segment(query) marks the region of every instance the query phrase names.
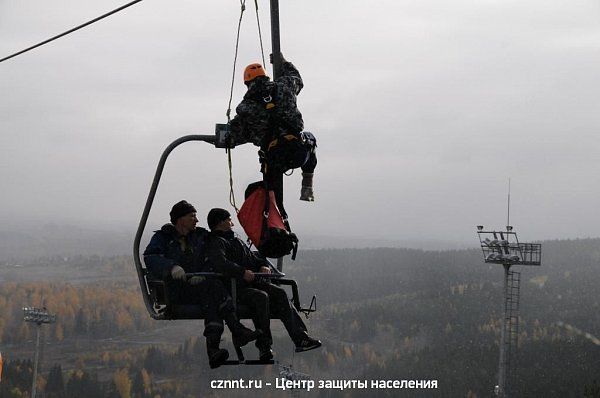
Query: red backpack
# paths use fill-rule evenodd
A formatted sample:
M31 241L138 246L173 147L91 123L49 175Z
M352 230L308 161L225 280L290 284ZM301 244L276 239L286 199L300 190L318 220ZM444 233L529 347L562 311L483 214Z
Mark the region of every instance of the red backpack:
M271 258L278 258L292 253L292 259L295 259L298 246L298 238L287 229L276 203L274 192L270 190L267 198L264 182L260 181L249 185L245 192L246 199L238 214L238 219L240 223L250 240L258 250L261 255Z

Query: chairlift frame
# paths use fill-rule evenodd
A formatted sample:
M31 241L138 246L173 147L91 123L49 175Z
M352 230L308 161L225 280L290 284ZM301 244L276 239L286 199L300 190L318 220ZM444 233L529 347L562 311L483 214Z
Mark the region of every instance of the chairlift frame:
M147 311L154 320L204 319L203 306L197 305L174 304L169 301L168 287L164 280L154 278L142 262L140 256L140 244L164 168L167 158L175 148L186 142L193 141L202 141L216 146L218 140L216 135L187 135L173 141L164 151L159 161L134 240L133 255L141 291ZM274 284L290 286L292 291L292 302L295 308L306 316L316 311L316 299L314 295L308 308L303 308L300 302L298 286L295 280L286 278L284 273L267 260L273 273L256 273L256 277L272 279ZM237 306L236 293L236 281L232 277L231 284L232 298L240 319L250 319L250 310L242 306ZM263 361L245 360L240 347L234 346L238 357L237 361L227 361L226 364L266 364L273 363L273 361ZM200 273L186 273L186 279L196 276L218 277L223 275L210 272L202 272Z
M186 135L175 140L165 149L159 161L134 240L133 255L139 282L146 308L150 316L156 320L193 319L204 319L200 306L194 306L176 305L169 302L168 288L164 281L153 277L142 263L140 256L140 244L166 161L171 152L181 144L191 141L203 141L219 148L223 147L222 129L217 126L215 135ZM262 273L254 274L258 277L270 278L274 284L290 286L292 291L292 303L296 309L307 317L316 310L316 296L313 295L309 308L303 308L300 302L298 286L295 280L286 278L282 271L283 265L283 258L279 258L276 269L271 262L267 262L274 273L270 274ZM280 55L279 0L270 0L272 55ZM241 306L237 306L236 295L236 281L232 278L231 283L232 298L240 319L248 319L249 311ZM241 348L236 346L235 349L238 356L238 361L227 361L226 364L265 364L265 362L245 360ZM273 78L276 79L280 74L280 60L279 56L273 56ZM216 273L187 273L186 278L198 275L210 277L222 276ZM267 361L268 364L274 361Z

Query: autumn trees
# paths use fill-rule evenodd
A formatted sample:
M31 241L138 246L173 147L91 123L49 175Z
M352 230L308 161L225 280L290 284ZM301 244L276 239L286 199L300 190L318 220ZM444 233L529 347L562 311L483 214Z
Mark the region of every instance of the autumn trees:
M22 307L43 304L50 310L58 315L56 323L46 327L46 340L59 342L66 338L76 336L101 337L147 329L155 326L147 314L137 286L123 286L116 284L94 285L74 285L62 283L35 282L37 283L5 283L0 286L0 319L0 343L18 343L26 341L33 335L32 326L22 321Z

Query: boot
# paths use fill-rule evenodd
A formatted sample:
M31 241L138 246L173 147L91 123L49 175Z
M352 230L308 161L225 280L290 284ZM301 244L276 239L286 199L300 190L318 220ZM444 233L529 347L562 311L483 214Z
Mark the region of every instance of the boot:
M220 341L217 339L210 339L208 337L206 342L207 348L207 352L209 361L209 365L211 369L217 368L224 364L227 359L228 359L229 355L228 351L224 349L220 349L219 346Z
M255 343L259 353L259 361L264 362L270 361L273 359L272 342L271 340L265 340L265 339L264 335Z
M259 361L264 362L271 361L273 358L273 352L270 346L266 346L259 348Z
M232 331L232 341L235 346L241 347L247 344L252 341L256 340L261 334L261 330L252 330L240 324L242 328Z
M235 346L241 347L247 344L252 341L256 340L261 334L261 330L256 330L254 331L246 327L241 323L239 321L236 316L233 312L229 312L224 319L232 334L232 341Z
M307 201L311 202L314 201L313 182L313 177L314 173L307 173L303 172L302 175L303 176L301 189L301 193L300 200Z

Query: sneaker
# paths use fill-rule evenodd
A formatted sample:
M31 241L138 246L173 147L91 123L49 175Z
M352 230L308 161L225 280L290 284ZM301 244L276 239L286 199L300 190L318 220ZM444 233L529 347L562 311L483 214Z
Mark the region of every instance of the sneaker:
M313 188L310 186L302 186L301 189L301 193L300 200L305 201L312 202L316 199L314 199L314 195Z
M318 348L322 346L322 343L318 340L307 336L307 337L303 338L301 341L296 344L295 352L302 352Z
M238 329L235 333L232 333L232 341L235 346L240 347L244 346L250 342L255 340L262 334L260 330L256 330L254 331L245 327Z

